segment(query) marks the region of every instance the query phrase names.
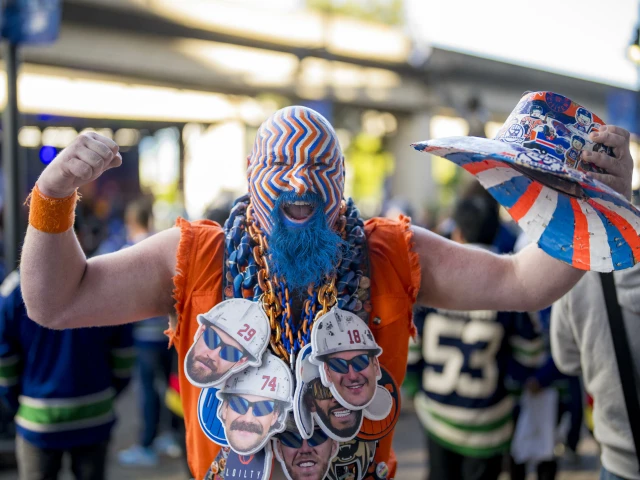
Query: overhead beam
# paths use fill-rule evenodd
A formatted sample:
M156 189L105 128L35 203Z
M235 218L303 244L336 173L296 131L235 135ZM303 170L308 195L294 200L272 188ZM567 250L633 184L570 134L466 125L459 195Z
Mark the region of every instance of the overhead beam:
M126 31L140 35L144 34L183 38L188 38L226 43L241 46L293 54L299 58L316 57L328 60L344 62L365 67L389 69L395 72L424 80L424 70L410 65L334 54L325 48L302 48L273 42L265 41L198 28L190 27L173 22L166 18L149 11L127 10L105 7L100 5L69 2L65 2L62 19L63 23L75 24L85 27L91 26Z

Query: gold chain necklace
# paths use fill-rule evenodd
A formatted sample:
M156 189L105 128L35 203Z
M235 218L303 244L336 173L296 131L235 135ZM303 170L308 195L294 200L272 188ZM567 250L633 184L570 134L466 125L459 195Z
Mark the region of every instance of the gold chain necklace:
M274 353L287 362L291 362L291 356L282 343L282 328L277 320L282 316L283 306L274 288L274 284L278 285L278 279L276 275L271 275L266 257L269 248L267 240L255 221L253 214L253 206L249 204L246 211L247 227L248 232L255 244L252 253L259 270L257 274L258 284L263 293L261 299L263 307L269 319L271 331L270 345ZM313 321L328 312L337 302L336 274L334 273L326 277L325 283L319 287L317 294L318 302L322 305L321 309L315 312L316 305L308 298L304 303L303 310L307 315L297 333L297 338L301 348L305 345L303 336L313 328L313 322L309 324L309 317L313 316ZM346 203L342 200L340 214L337 224L340 235L344 238L345 234L346 220L345 213L347 208ZM284 291L286 312L289 318L293 318L290 302L289 291L285 284ZM288 323L285 323L285 334L292 345L294 342L294 335ZM309 296L313 294L314 288L312 284L308 288ZM309 315L310 311L314 315Z

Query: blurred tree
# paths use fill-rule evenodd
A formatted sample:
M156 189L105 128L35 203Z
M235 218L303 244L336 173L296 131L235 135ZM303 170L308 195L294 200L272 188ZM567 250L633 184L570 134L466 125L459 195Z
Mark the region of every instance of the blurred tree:
M359 207L360 211L364 217L370 217L379 214L386 195L385 186L386 181L393 173L395 166L395 159L391 153L384 149L382 138L360 132L355 138L345 153L346 168L351 171L351 181L350 190Z

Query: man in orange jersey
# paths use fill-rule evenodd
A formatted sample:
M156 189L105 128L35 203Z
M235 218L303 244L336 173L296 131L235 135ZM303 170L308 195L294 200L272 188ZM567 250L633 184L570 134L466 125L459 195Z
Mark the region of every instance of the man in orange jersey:
M343 202L344 160L335 131L326 119L311 109L295 106L277 111L260 126L249 160L248 195L237 203L224 231L217 223L178 220L177 227L157 234L126 250L86 260L71 229L77 189L122 162L116 143L93 132L78 136L42 173L31 196L30 223L24 245L21 264L24 297L31 319L54 329L119 324L176 312L179 318L169 334L183 362L198 327L196 317L227 298L248 298L261 302L272 323L271 352L290 362L306 343L316 317L335 305L366 318L381 350L380 365L400 384L404 378L413 304L417 302L439 308L463 310L536 310L546 307L572 287L583 273L545 254L534 245L513 256L502 256L451 242L414 225L405 217L397 221L375 218L363 223L352 202ZM628 131L607 125L594 134L594 140L613 147L617 159L596 152L588 160L609 172L599 178L629 197L632 166ZM181 377L181 391L187 431L189 464L196 478L202 478L221 449L202 432L197 419L198 389ZM394 478L396 467L391 434L377 439L374 465L360 470L385 472L385 478Z

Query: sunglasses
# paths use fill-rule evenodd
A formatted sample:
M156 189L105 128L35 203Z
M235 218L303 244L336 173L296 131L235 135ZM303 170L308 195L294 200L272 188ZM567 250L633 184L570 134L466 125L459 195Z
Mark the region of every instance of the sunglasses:
M240 396L230 396L228 400L230 406L232 410L240 415L245 415L251 408L254 417L261 417L269 414L273 412L275 407L275 402L272 400L268 400L253 402L251 402Z
M299 434L290 431L286 431L278 435L278 438L282 444L290 448L297 449L301 448L303 443L303 438ZM306 440L309 446L313 448L324 443L328 440L328 436L320 429L316 429L312 437Z
M334 358L328 359L328 365L331 370L337 373L342 374L346 374L349 370L349 366L351 366L355 372L359 373L368 367L370 363L371 357L369 354L361 354L349 360L338 358Z
M224 342L220 336L212 327L212 325L208 324L203 336L205 343L210 350L214 350L220 347L219 355L223 360L231 362L237 362L243 358L244 354L242 350L235 347Z

